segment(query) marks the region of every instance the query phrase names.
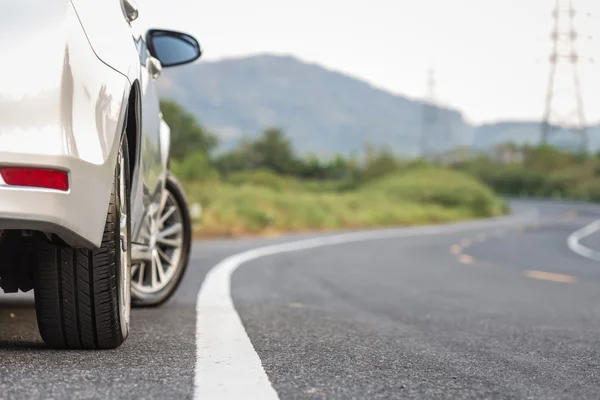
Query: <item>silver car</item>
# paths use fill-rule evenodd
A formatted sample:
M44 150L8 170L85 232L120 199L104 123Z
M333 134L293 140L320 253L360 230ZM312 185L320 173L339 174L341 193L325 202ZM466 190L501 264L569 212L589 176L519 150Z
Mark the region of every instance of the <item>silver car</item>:
M201 56L201 48L193 37L179 32L141 29L137 24L138 10L133 0L20 0L0 2L0 163L0 285L5 292L34 290L36 311L41 336L48 345L60 348L105 349L117 347L128 337L131 305L154 306L166 301L176 289L186 268L190 248L191 228L186 200L181 187L168 170L170 129L162 119L154 81L164 68L192 62Z

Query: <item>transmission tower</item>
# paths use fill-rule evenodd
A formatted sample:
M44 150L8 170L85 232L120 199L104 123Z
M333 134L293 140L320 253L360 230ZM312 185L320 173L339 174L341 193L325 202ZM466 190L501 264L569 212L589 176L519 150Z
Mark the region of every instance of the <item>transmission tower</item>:
M421 138L421 156L428 159L431 155L431 148L430 140L438 119L435 95L435 88L436 84L435 79L435 73L432 67L428 70L427 85L427 91L426 98L423 104L423 116Z
M428 69L427 88L427 94L423 104L423 115L421 139L421 156L426 159L431 159L435 158L441 153L450 149L452 144L451 131L448 125L447 117L440 116L440 107L436 97L436 81L434 68Z
M579 137L581 151L586 153L588 145L587 123L585 118L584 107L581 90L578 68L581 59L575 45L578 39L578 33L575 27L575 21L576 11L573 0L556 0L553 12L554 25L551 37L553 46L550 61L551 67L549 76L541 138L542 144L547 144L551 137L560 131Z

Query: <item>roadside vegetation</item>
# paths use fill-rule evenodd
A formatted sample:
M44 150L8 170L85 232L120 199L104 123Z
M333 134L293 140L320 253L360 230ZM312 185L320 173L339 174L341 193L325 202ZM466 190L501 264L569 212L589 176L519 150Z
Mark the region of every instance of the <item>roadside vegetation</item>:
M469 174L475 177L502 195L513 197L525 197L567 199L596 202L600 202L600 154L584 155L564 151L548 146L517 146L513 144L508 144L497 147L495 154L477 157L454 166L456 169Z
M470 174L470 166L462 165L463 171L444 166L400 159L387 149L378 149L367 146L361 156L351 157L337 156L325 159L314 156L299 156L281 129L267 129L255 139L242 141L235 148L216 154L217 139L176 103L166 100L161 104L164 117L173 132L171 170L184 184L190 203L199 203L202 208L201 218L195 220L195 234L203 236L231 236L275 234L294 231L331 230L447 222L500 215L508 211L505 202L486 185Z

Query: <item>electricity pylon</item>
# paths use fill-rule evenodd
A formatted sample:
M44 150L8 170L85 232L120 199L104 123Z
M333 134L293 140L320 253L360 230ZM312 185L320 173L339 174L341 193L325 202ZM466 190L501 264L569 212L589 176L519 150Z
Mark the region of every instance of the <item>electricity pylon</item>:
M427 94L422 104L422 121L421 144L421 156L426 159L435 160L440 161L440 156L453 149L454 141L453 133L450 122L451 113L447 110L442 108L436 96L436 82L434 69L430 68L428 71L427 88Z
M430 143L432 132L435 128L438 119L435 95L435 78L433 69L429 69L428 73L427 88L427 96L422 105L423 109L422 121L421 144L421 157L428 159L431 155L431 145Z
M553 46L550 58L551 67L549 76L541 138L542 144L547 144L552 135L560 131L578 136L580 141L580 152L587 152L588 144L587 122L585 116L578 68L581 58L576 48L578 33L575 27L576 10L572 0L556 0L555 7L553 11L554 26L551 36Z

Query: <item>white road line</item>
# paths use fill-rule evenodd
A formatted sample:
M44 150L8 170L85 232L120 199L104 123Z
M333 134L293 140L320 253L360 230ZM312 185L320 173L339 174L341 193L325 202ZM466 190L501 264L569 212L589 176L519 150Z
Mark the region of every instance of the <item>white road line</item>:
M600 231L600 220L597 220L592 223L582 228L571 234L568 238L567 243L570 249L574 252L582 256L595 261L600 261L600 252L587 247L581 244L580 241L584 238L589 236L599 231Z
M333 235L257 248L228 257L212 268L207 275L198 294L196 308L196 338L195 399L248 399L275 400L279 398L271 384L262 366L261 361L252 344L235 309L231 295L231 275L244 263L266 256L334 245L390 238L411 237L449 233L481 228L491 225L495 227L499 224L512 224L536 216L538 211L533 210L517 216L498 218L491 220L470 222L454 225L430 226L370 231Z

